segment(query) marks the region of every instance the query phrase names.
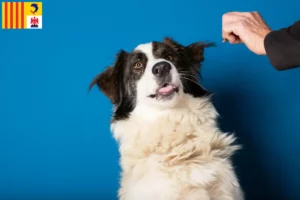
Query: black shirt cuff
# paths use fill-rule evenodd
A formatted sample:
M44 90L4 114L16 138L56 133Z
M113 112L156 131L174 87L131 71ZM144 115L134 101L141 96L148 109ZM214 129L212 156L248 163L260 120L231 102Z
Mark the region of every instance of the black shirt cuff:
M300 66L300 22L296 22L295 24L287 28L283 28L279 30L273 31L266 35L264 40L264 44L267 56L270 62L274 67L275 69L280 70L285 70L294 68Z

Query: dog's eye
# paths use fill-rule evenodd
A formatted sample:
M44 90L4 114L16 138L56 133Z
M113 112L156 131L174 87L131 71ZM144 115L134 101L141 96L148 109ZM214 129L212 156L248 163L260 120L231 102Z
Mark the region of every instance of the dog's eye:
M141 62L136 62L134 67L135 69L139 69L144 66L143 65Z
M166 58L167 60L172 61L173 59L174 58L170 55L169 54Z

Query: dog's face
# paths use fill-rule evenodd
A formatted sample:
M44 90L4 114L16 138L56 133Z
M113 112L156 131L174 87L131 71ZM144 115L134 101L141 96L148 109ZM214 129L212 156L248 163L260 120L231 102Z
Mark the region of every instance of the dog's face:
M132 52L128 53L122 50L118 55L114 66L109 67L95 78L91 84L91 88L96 83L101 90L111 101L115 105L114 118L116 120L127 118L137 105L142 105L155 106L161 109L173 107L185 94L189 94L195 97L200 97L208 93L199 85L199 77L200 63L204 60L203 55L205 47L213 46L213 43L196 43L186 46L181 45L169 38L165 38L162 42L153 42L137 46Z

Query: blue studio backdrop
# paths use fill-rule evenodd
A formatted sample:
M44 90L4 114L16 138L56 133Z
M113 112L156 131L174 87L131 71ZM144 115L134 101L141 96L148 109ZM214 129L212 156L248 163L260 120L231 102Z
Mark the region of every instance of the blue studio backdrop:
M95 75L114 62L115 54L121 49L129 51L139 44L169 36L183 44L188 44L200 40L216 42L217 47L207 49L202 69L203 85L215 94L214 101L221 116L220 121L223 130L235 132L244 148L234 158L234 164L247 198L251 200L293 200L300 199L300 145L299 117L300 109L300 68L287 71L276 71L270 64L267 57L254 55L243 45L223 44L221 36L221 20L223 13L230 11L259 11L273 30L290 25L300 18L299 10L300 0L287 0L283 2L274 0L229 1L171 0L81 1L53 0L43 2L43 30L0 30L0 199L28 200L61 199L116 199L119 180L119 156L116 142L112 138L109 128L111 105L109 101L96 87L88 94L88 85Z

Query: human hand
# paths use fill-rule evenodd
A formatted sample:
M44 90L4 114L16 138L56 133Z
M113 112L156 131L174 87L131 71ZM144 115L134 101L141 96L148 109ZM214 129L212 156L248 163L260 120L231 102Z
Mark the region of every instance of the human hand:
M248 48L250 50L254 53L260 55L266 55L264 44L264 37L272 30L268 26L264 21L258 12L230 12L222 15L222 36L224 40L228 40L231 44L235 44L244 43Z

